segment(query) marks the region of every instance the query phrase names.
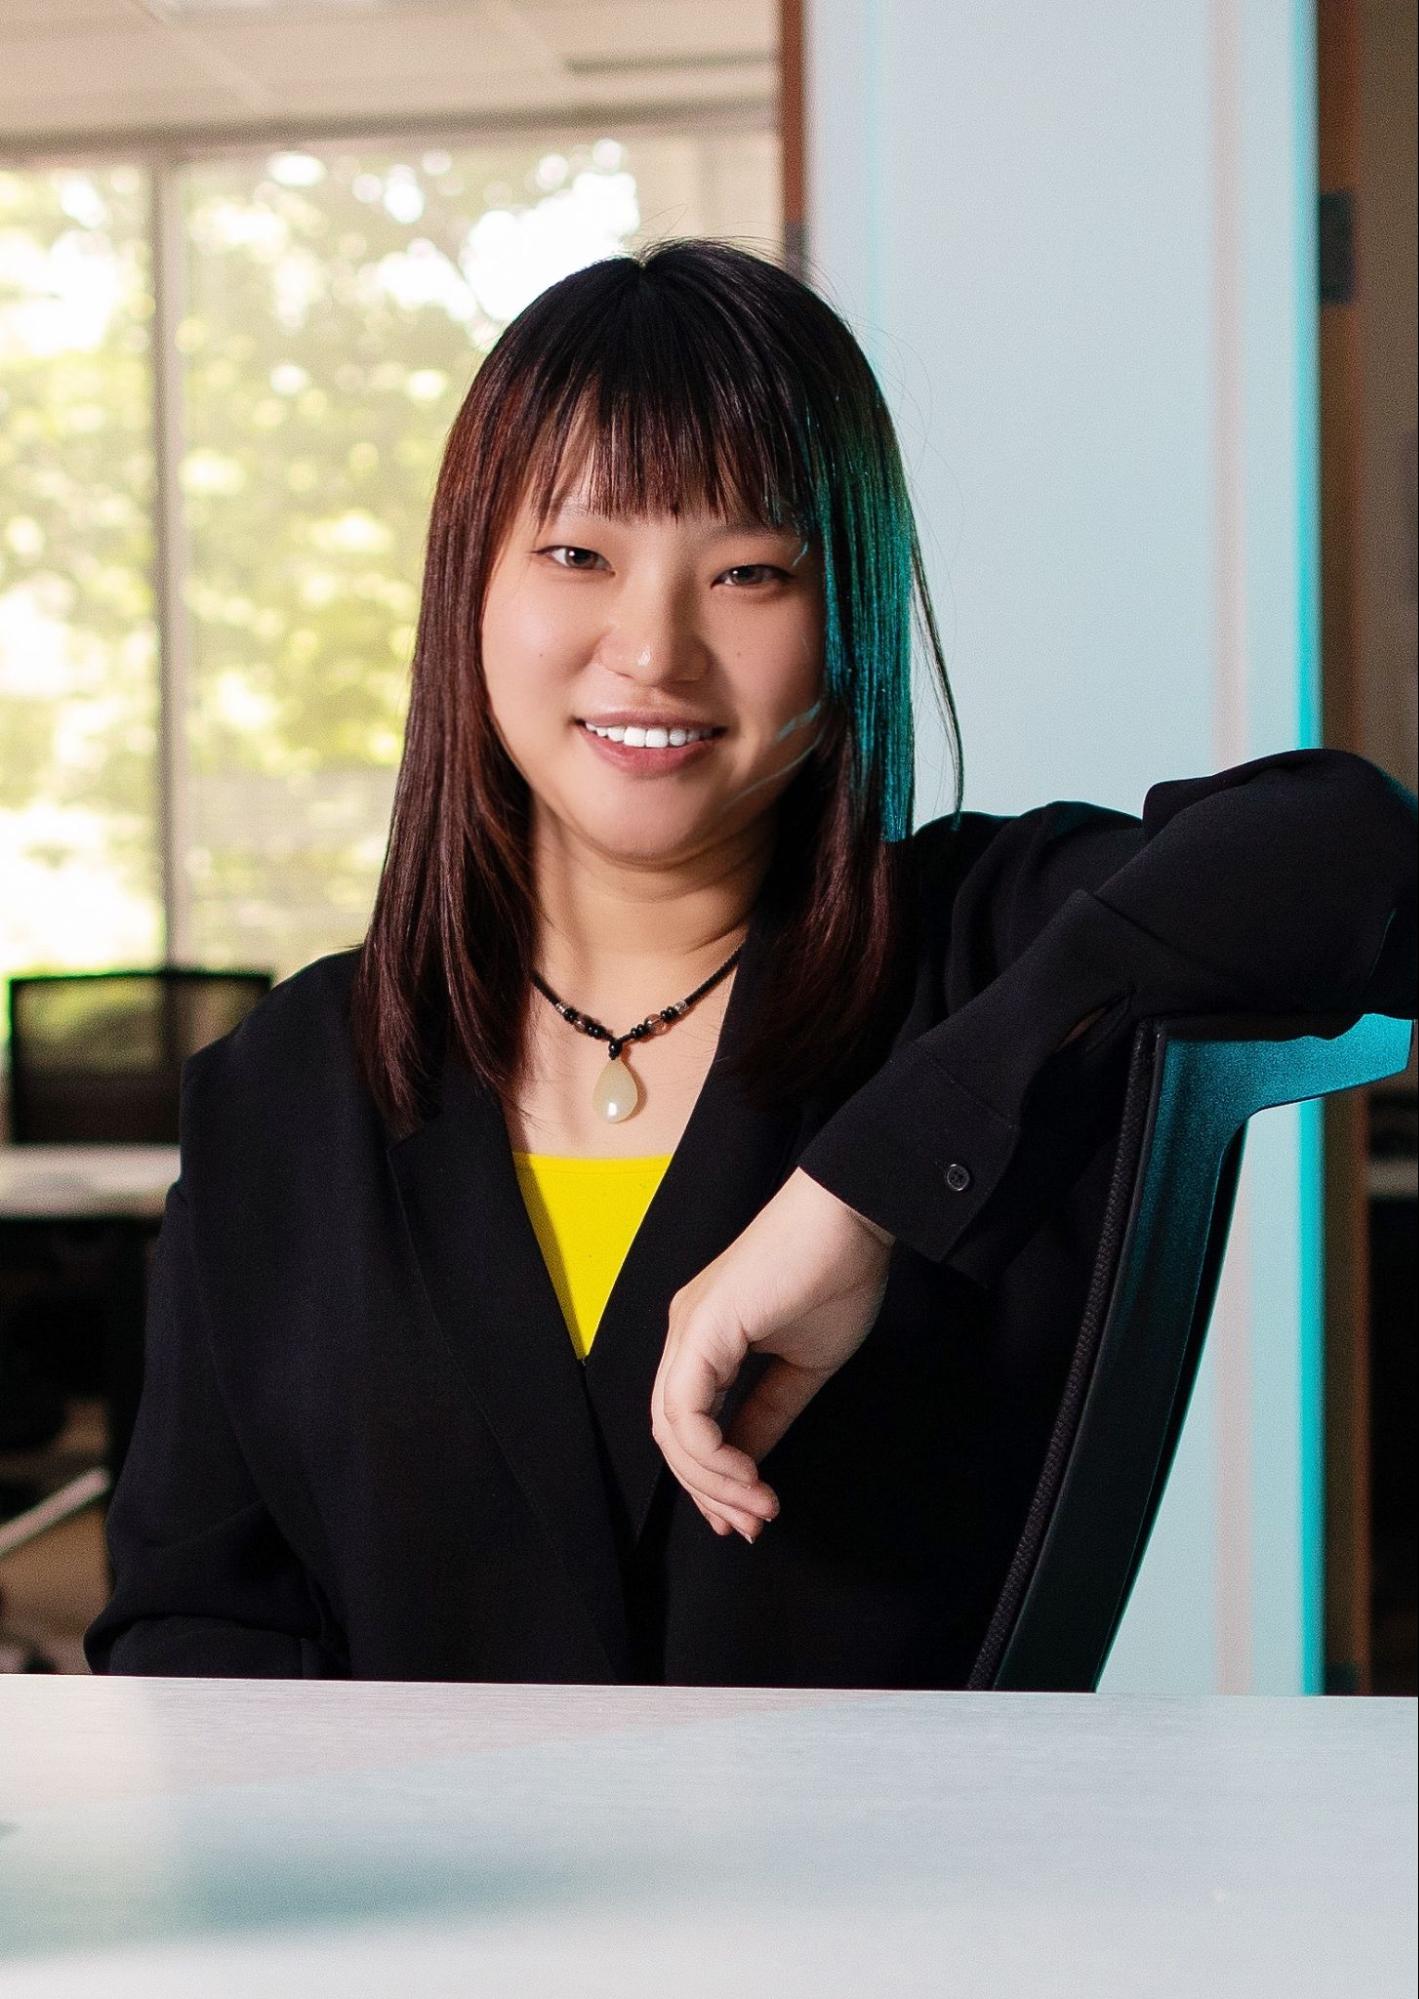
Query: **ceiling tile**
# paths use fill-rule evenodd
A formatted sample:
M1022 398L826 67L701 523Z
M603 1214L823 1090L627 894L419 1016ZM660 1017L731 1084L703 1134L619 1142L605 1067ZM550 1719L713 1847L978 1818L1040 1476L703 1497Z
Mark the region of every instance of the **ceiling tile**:
M757 0L748 6L733 0L712 7L666 4L666 0L583 0L576 7L538 11L542 28L561 56L615 57L619 52L639 62L650 55L762 55L778 49L777 8Z
M559 47L596 41L644 52L657 48L684 50L772 50L779 39L777 0L716 0L712 9L696 0L516 0L519 9Z
M0 0L0 49L12 35L35 33L64 32L76 27L116 27L136 22L132 0Z
M362 82L377 103L386 84L403 78L467 76L475 88L487 77L524 71L530 66L527 44L490 26L485 15L419 13L396 19L343 22L337 33L330 24L305 17L275 27L255 22L205 27L200 38L206 46L244 71L269 83L307 78L326 80L346 78Z
M549 119L577 107L736 103L773 95L777 0L649 0L396 0L376 14L331 16L297 0L282 0L280 16L226 14L164 27L139 0L0 0L0 92L4 130L11 136L213 126L217 130L290 118L346 120L545 112Z
M44 112L46 101L62 97L76 101L109 98L130 91L136 94L182 87L198 88L211 81L209 70L186 36L176 36L139 22L133 30L113 32L76 30L72 34L18 37L0 47L0 102L32 100L37 111Z

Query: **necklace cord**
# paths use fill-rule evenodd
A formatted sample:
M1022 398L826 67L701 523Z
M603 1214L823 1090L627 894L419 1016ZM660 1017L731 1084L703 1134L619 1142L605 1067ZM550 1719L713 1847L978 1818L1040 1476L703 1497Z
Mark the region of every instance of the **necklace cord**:
M681 1000L648 1016L621 1035L614 1035L598 1020L564 1003L535 969L531 974L533 983L572 1026L592 1037L607 1041L609 1060L616 1060L627 1043L639 1040L672 1024L728 974L742 954L744 947L742 942L726 961L709 977Z

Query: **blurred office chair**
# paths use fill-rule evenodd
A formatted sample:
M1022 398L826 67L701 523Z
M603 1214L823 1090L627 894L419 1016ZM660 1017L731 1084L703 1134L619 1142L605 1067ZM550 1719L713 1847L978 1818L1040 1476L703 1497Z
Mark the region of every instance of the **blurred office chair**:
M271 971L163 968L13 976L9 981L10 1067L10 1143L16 1145L177 1145L182 1066L188 1055L232 1030L273 985ZM66 1422L67 1386L57 1359L66 1326L79 1326L77 1366L101 1364L107 1419L106 1458L47 1492L32 1484L0 1484L0 1555L12 1552L105 1496L118 1474L136 1411L142 1364L143 1267L150 1228L129 1218L85 1217L9 1226L0 1265L0 1449L33 1451L52 1443ZM0 1652L23 1660L19 1670L54 1670L40 1649L0 1629Z
M1406 1068L1414 1027L1409 1020L1372 1013L1364 1016L1198 1016L1144 1019L1135 1029L1105 1217L1085 1308L1038 1481L993 1615L966 1685L972 1690L1095 1691L1136 1580L1172 1464L1209 1326L1229 1230L1249 1117L1263 1109L1369 1085Z
M17 1144L177 1144L181 1069L186 1056L233 1029L272 985L267 971L167 968L14 976L9 981L11 1142Z

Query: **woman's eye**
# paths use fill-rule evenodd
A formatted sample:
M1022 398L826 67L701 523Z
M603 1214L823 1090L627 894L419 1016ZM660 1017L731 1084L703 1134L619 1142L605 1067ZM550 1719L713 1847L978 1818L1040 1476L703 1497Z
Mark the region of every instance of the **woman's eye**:
M595 560L600 559L594 551L572 545L554 545L539 552L554 558L564 553L570 556L590 556ZM587 566L577 563L559 563L556 565L578 571Z
M593 564L603 559L595 551L575 545L556 544L537 551L553 560L558 566L576 573L589 573ZM787 573L773 564L761 563L736 566L723 573L728 577L746 579L735 584L735 588L748 588L775 578L787 578ZM570 559L579 557L590 558L587 562ZM563 556L570 558L564 562L559 559Z

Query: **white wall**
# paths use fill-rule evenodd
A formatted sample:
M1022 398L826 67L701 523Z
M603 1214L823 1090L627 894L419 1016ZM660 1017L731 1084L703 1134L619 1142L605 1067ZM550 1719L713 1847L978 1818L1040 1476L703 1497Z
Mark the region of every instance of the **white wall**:
M1013 813L1054 797L1084 798L1138 813L1149 784L1317 741L1314 64L1309 13L1300 0L993 0L807 0L808 277L848 316L877 368L901 432L964 733L968 808ZM1203 1372L1146 1562L1102 1684L1106 1690L1299 1692L1320 1687L1319 1121L1315 1105L1271 1111L1252 1121L1229 1254ZM949 807L949 766L932 702L922 701L917 822Z

